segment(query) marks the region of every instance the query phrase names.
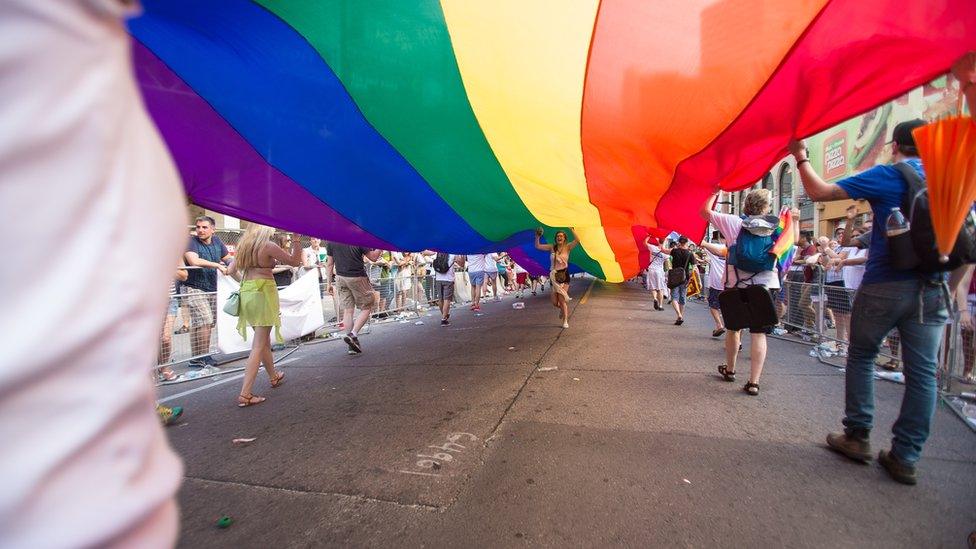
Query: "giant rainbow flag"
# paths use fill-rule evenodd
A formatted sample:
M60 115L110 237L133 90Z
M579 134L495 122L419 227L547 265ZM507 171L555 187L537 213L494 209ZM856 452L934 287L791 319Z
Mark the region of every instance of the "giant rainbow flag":
M548 259L533 248L533 229L575 226L582 242L570 258L574 267L614 282L633 275L649 260L642 242L647 233L700 235L704 228L697 209L717 187L732 190L748 187L784 154L788 139L815 133L884 102L941 74L965 51L976 48L976 3L972 0L602 0L144 0L144 14L130 22L136 72L147 106L172 152L193 202L235 216L331 240L399 250L437 249L458 252L507 250L532 272L548 268Z

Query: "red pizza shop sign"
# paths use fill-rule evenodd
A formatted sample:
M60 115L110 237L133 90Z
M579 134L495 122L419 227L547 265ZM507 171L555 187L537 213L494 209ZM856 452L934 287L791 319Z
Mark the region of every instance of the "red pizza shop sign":
M842 130L824 140L823 145L823 178L829 180L844 175L847 167L847 134L846 130Z

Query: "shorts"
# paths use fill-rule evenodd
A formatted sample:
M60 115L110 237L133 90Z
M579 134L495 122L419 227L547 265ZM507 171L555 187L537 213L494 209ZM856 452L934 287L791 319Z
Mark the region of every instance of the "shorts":
M340 309L345 310L353 309L358 307L363 310L371 308L374 305L375 299L373 288L367 277L348 277L336 275L335 279L336 295Z
M179 304L177 298L171 297L168 304L167 317L174 317L177 315L178 309Z
M772 334L774 327L771 326L767 327L752 327L748 328L749 334L768 334L766 335Z
M436 287L435 286L436 295L439 300L450 301L454 298L454 293L455 283L448 281L435 281Z
M497 279L498 275L498 271L486 271L485 274L488 279Z
M719 296L723 290L719 290L714 288L709 288L708 293L707 300L709 308L716 310L720 310L720 305Z
M472 286L480 286L484 284L485 280L485 272L481 271L476 272L469 272L470 282Z
M827 301L827 308L842 313L846 313L852 311L852 301L851 294L847 291L843 281L838 281L834 282L826 283L824 290Z
M516 274L516 280L517 284L521 286L526 284L528 276L529 275L525 272L521 272Z
M680 305L685 305L686 303L688 283L686 280L686 282L676 287L671 290L671 294L672 300Z
M186 295L184 305L189 308L191 321L191 325L195 327L200 326L213 326L216 315L216 292L208 292L195 288L184 286L183 290Z

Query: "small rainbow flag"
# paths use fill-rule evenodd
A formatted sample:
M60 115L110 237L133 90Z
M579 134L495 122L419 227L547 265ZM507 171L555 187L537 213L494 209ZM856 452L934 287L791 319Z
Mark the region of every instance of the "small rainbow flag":
M777 228L774 232L774 244L770 251L771 254L777 257L780 272L787 272L793 262L795 251L795 234L794 225L795 221L789 208L785 207L781 211L779 217L779 222Z

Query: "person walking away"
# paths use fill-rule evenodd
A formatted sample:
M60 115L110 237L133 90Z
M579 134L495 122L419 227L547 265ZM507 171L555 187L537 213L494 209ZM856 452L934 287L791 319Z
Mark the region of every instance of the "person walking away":
M563 329L569 328L568 321L569 314L568 303L571 299L568 293L570 279L568 273L570 252L579 244L579 239L572 226L570 229L573 235L574 239L568 242L566 233L561 230L556 231L553 244L542 244L540 240L544 230L540 227L536 229L535 240L535 246L538 250L551 252L551 264L550 279L552 287L551 295L553 306L560 309L560 318L563 322Z
M670 256L672 263L672 269L678 269L684 272L683 282L676 286L670 288L671 292L671 304L677 316L674 325L682 325L684 321L683 317L684 307L686 303L688 283L690 279L690 269L694 267L695 263L695 258L693 253L688 249L689 245L689 239L684 236L680 236L675 247L671 248L665 247L661 247L661 252Z
M455 289L455 276L457 269L463 269L465 265L465 256L438 252L425 252L425 255L434 255L432 266L434 273L434 280L435 290L438 301L438 306L442 315L441 326L449 326L450 311Z
M212 327L215 323L216 313L217 271L226 274L225 262L231 257L225 244L215 234L215 220L208 216L200 216L195 219L195 235L191 237L184 258L186 265L196 268L188 269L188 279L182 283L183 292L186 296L186 306L190 309L191 321L191 350L194 357L198 357L189 362L189 367L200 368L217 365L209 354Z
M279 298L274 272L276 267L282 265L297 267L302 264L302 250L297 237L293 238L290 253L276 243L275 230L267 226L251 223L238 245L236 254L227 271L229 275L241 280L237 330L246 341L248 325L254 330L251 350L245 364L245 373L237 404L241 408L263 403L267 398L253 394L253 387L259 368L263 364L272 388L277 388L283 381L285 373L275 370L272 350L271 333L273 327L277 343L282 343Z
M720 231L713 231L712 242L702 242L701 247L705 250L708 266L708 272L707 276L708 288L707 301L710 313L715 324L715 328L712 333L712 337L721 337L726 331L720 309L719 296L724 289L724 277L726 269L726 261L727 249Z
M358 334L370 317L371 310L376 304L376 296L367 275L364 257L370 261L376 261L380 256L381 250L329 242L327 249L326 269L327 285L335 293L339 306L343 312L343 325L348 331L343 340L347 345L349 355L362 354L362 347L358 338ZM357 307L361 310L358 316L353 315Z
M905 390L899 415L892 429L893 435L890 450L880 450L878 461L894 480L906 484L917 483L917 464L929 434L937 397L936 374L939 348L948 314L942 274L929 275L895 269L882 223L875 223L864 277L854 301L849 349L846 370L844 431L827 434L827 443L830 448L854 460L866 462L872 459L870 433L874 426L874 363L886 334L893 328L898 328L903 354ZM899 123L893 130L892 165L879 165L833 184L825 182L811 167L804 142L795 139L789 145L789 150L796 160L803 186L808 196L815 202L845 199L867 199L877 221L886 220L893 209L902 207L908 182L896 166L903 163L924 179L924 170L911 131L925 124L921 119ZM948 289L954 294L970 266L963 266L951 272Z
M667 256L662 252L659 241L648 236L645 240L645 244L651 255L651 260L647 269L647 288L651 293L653 302L653 306L656 311L664 311L663 307L666 287L666 279L664 266Z
M470 282L471 310L477 312L481 311L481 299L483 288L485 281L485 254L470 254L466 256L466 261Z
M515 279L515 286L516 298L522 299L526 290L528 287L528 272L516 262L513 261L513 268Z
M505 268L501 261L501 254L495 253L486 254L486 288L490 287L492 291L492 296L494 301L500 301L501 297L499 283L499 275L505 273Z
M750 373L748 382L744 385L743 390L753 396L758 396L760 387L759 382L765 363L767 348L767 334L771 332L772 326L749 327L750 337ZM754 273L738 269L727 259L726 264L724 285L726 289L759 285L767 290L780 288L780 283L774 262L772 269ZM744 228L744 219L734 215L712 211L711 206L717 198L717 193L704 204L699 214L717 228L722 235L731 253ZM768 189L758 189L749 192L744 200L743 211L750 221L758 216L765 216L770 213L772 196ZM740 330L729 330L726 334L725 348L726 354L726 364L719 366L719 372L727 382L735 381L737 356L741 341Z

